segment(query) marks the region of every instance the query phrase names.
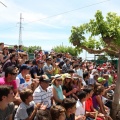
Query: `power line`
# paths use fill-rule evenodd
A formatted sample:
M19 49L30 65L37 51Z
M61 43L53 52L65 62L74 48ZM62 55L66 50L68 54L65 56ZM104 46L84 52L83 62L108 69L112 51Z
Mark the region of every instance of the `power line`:
M76 11L82 9L96 5L104 3L109 1L111 0L106 0L104 1L103 1L92 4L82 7L75 9L64 12L54 15L49 16L44 18L42 18L38 20L33 21L25 23L23 24L25 25L35 22L39 21L50 18L55 17L60 15L65 14ZM14 27L10 27L12 28L3 29L5 30L13 28L16 28Z
M89 5L79 8L71 10L61 13L54 15L43 18L42 18L38 20L33 21L26 23L23 24L26 25L27 25L27 24L39 21L50 18L55 17L60 15L65 14L76 11L82 9L93 6L98 4L102 4L102 3L110 1L111 0L106 0L101 2L100 2Z
M7 7L4 3L0 1L0 2L3 6Z

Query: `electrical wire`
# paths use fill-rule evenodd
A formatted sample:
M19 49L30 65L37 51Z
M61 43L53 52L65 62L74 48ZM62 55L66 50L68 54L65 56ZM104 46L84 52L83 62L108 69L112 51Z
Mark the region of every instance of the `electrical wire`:
M33 21L31 21L26 23L24 23L24 25L27 25L31 23L33 23L38 21L40 21L45 19L52 18L63 14L65 14L89 7L100 4L110 1L110 0L105 0L105 1L98 2L93 4L91 4L83 7L80 7L81 8L73 9L73 10L71 10L54 15L53 15ZM16 26L15 27L7 28L7 29L4 29L4 30L8 30L8 29L15 28ZM1 31L1 30L0 30ZM3 30L2 31L3 31Z
M103 1L89 5L75 9L71 10L61 13L54 15L49 16L44 18L42 18L38 20L33 21L26 23L24 23L24 25L28 25L27 24L39 21L50 18L55 17L60 15L65 14L76 11L82 9L93 6L98 4L102 4L102 3L110 1L111 0L107 0Z

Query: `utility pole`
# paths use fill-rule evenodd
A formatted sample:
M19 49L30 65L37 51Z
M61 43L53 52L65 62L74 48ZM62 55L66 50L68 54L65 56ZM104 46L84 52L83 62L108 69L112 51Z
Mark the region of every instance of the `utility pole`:
M20 13L20 20L19 25L20 23L19 30L19 40L18 45L23 45L22 40L22 21L23 17L22 19L22 13Z

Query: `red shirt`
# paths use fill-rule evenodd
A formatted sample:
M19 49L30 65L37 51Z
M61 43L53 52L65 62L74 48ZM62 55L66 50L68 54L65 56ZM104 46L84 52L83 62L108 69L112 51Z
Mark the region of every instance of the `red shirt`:
M93 112L93 110L91 108L92 105L93 107L92 98L90 98L86 100L85 103L85 110L89 112Z

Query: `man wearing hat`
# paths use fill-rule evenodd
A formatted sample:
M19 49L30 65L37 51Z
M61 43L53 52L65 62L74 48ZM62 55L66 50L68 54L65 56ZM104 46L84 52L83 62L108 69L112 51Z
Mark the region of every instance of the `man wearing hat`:
M30 72L33 79L34 78L38 78L39 79L41 75L45 74L44 73L43 69L44 61L40 60L38 60L36 61L37 65L33 66Z
M46 75L42 75L39 80L39 85L35 90L33 94L33 99L35 103L42 103L47 106L48 110L51 106L51 99L53 96L51 89L49 87L50 80Z
M17 82L18 88L20 91L28 87L30 87L31 83L32 83L31 79L28 81L24 80L26 79L26 75L29 74L30 67L25 64L22 64L20 68L20 72L16 78Z

